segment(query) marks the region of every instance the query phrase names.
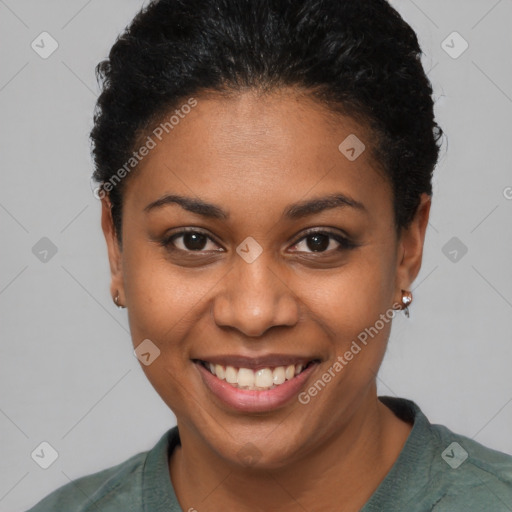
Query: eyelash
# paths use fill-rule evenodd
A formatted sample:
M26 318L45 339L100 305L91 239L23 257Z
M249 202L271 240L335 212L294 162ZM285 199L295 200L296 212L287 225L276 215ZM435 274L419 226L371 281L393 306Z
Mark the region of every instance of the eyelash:
M307 254L326 254L335 251L350 250L359 246L347 238L337 233L331 231L318 229L313 229L305 232L296 242L292 244L292 247L297 245L311 236L316 235L325 235L334 240L340 244L338 248L334 249L316 252L315 251L307 252ZM186 253L196 253L200 254L204 251L185 250L176 248L173 244L176 239L188 233L193 233L205 236L209 240L217 244L217 242L206 233L197 228L186 228L163 239L161 245L171 252L178 251ZM217 253L222 251L213 251ZM306 251L297 251L301 253Z

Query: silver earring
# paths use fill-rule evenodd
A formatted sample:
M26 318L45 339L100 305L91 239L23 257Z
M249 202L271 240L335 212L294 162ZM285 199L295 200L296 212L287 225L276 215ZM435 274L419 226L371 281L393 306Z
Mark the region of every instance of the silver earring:
M119 293L118 291L113 299L114 302L118 308L119 309L124 309L125 307L125 306L120 304L119 299Z
M409 318L409 311L408 306L411 304L412 300L412 295L411 291L403 290L402 291L402 297L401 299L403 307L404 314Z

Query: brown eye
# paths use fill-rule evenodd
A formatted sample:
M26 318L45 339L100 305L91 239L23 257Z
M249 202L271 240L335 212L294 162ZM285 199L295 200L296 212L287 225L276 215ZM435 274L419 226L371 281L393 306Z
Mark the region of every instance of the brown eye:
M168 237L163 241L163 245L170 250L178 250L186 252L195 252L216 250L217 245L208 235L196 230L183 230ZM208 247L208 242L212 243L214 247Z
M309 249L315 252L322 252L326 250L330 244L330 236L323 234L314 234L307 237L304 239L308 241L306 244Z
M339 234L326 231L313 231L308 233L292 246L295 248L301 247L297 252L307 252L318 253L329 252L332 250L337 250L350 249L356 247L357 245L353 243L343 236Z

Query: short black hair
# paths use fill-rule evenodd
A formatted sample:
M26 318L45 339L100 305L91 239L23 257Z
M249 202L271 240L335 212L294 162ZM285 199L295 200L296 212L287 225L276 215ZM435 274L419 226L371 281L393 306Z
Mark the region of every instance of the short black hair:
M130 159L138 141L153 130L152 124L190 97L209 92L231 94L250 89L269 91L291 86L307 91L331 110L346 113L358 120L363 120L374 136L372 150L392 186L396 230L409 225L418 207L421 193L432 195L432 174L438 159L442 131L435 121L431 84L421 64L421 50L415 32L386 0L154 0L139 12L113 45L108 58L97 65L96 74L102 88L96 107L91 138L95 167L94 180L105 185ZM117 235L121 241L122 192L125 179L108 189Z

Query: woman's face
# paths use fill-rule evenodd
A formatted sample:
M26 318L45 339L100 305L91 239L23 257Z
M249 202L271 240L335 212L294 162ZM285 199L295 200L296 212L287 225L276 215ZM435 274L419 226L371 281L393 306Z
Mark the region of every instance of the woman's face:
M107 203L104 199L103 221L112 269L112 291L119 290L121 301L127 306L134 347L144 342L143 369L157 392L176 415L181 431L190 433L211 452L237 464L248 462L269 468L292 462L339 432L375 401L375 377L386 349L394 303L400 302L402 288L407 289L419 270L429 202L418 221L398 240L395 234L391 188L375 168L366 131L350 118L338 116L336 124L319 105L287 91L264 96L249 92L230 98L197 96L197 104L160 142L143 158L127 182L124 192L121 251L115 240ZM227 378L244 386L259 386L257 390L241 389ZM205 368L214 363L217 377ZM355 135L367 148L358 145Z

